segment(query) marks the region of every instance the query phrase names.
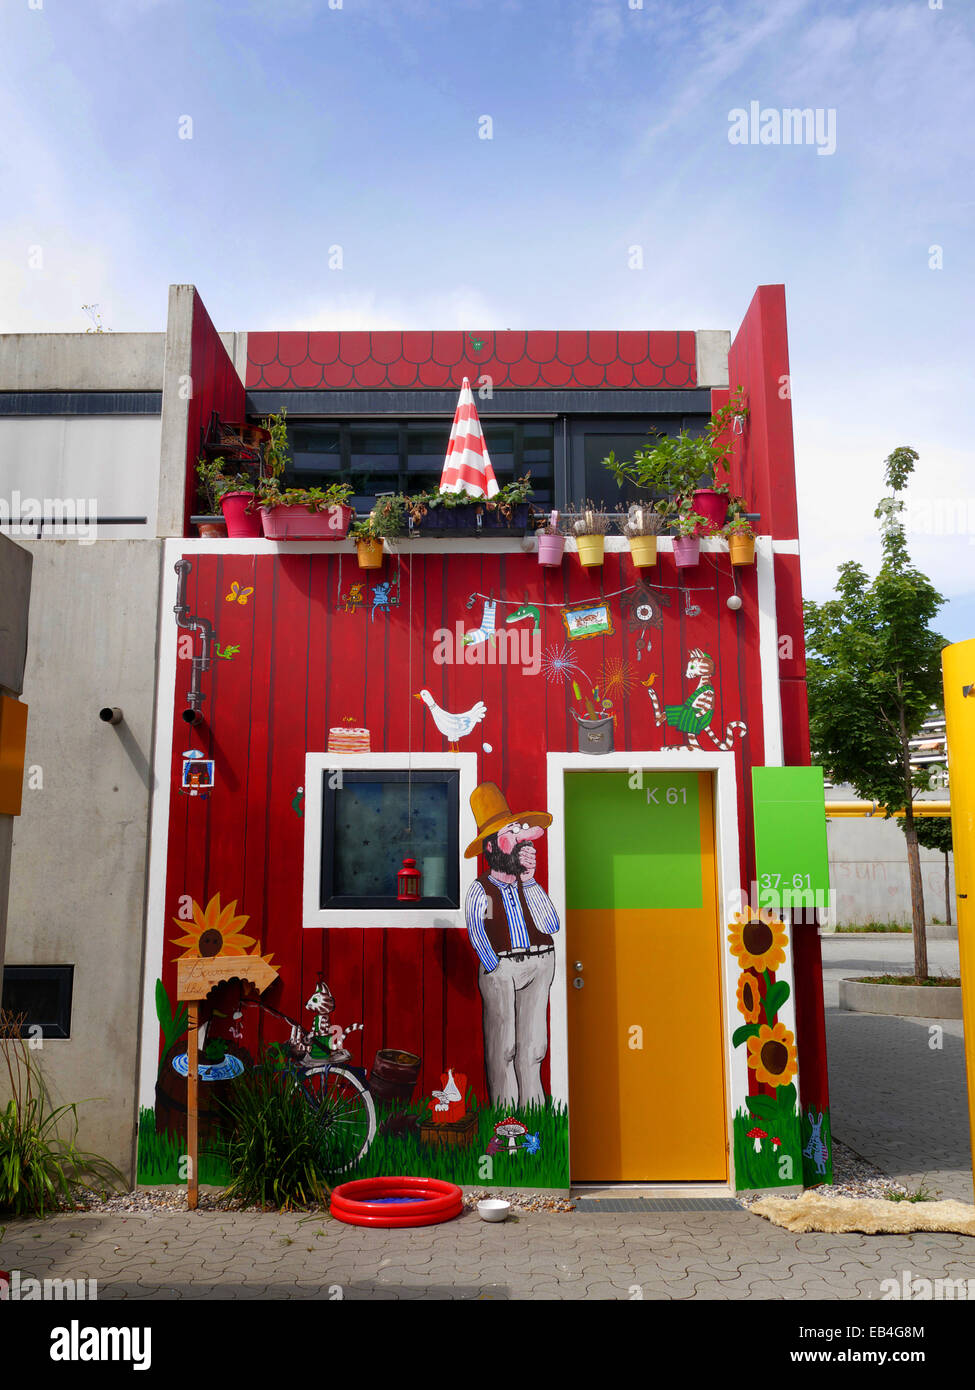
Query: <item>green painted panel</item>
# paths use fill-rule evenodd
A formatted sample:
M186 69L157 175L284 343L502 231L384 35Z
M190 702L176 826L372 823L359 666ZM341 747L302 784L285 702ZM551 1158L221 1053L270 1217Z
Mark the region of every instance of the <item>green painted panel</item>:
M703 905L698 778L694 773L642 773L642 786L630 786L636 775L626 772L569 772L565 778L567 908L572 909L652 909L699 908Z
M753 807L756 847L756 879L761 904L775 908L825 907L829 900L829 879L822 767L754 767L752 771Z

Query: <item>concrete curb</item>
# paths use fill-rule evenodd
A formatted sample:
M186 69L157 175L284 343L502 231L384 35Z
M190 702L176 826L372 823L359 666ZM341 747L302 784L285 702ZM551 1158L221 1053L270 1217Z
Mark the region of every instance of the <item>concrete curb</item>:
M871 1014L889 1015L914 1018L959 1019L963 1018L961 990L960 986L924 986L868 984L852 980L840 980L839 985L839 1009Z

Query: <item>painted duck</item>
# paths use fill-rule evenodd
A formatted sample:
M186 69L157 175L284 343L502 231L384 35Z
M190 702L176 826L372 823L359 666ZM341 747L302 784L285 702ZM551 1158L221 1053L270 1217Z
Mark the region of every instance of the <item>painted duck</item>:
M435 724L440 733L448 740L449 751L457 753L459 740L469 735L472 731L486 716L487 708L482 700L466 712L455 714L444 710L437 705L431 693L424 688L414 697L422 700L429 708Z

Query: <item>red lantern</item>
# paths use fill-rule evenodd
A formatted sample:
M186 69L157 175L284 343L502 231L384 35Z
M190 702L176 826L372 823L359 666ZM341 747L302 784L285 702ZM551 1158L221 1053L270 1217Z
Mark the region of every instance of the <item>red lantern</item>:
M403 866L397 875L398 888L397 901L419 901L421 897L420 888L420 874L416 867L416 862L414 858L408 857L403 859Z

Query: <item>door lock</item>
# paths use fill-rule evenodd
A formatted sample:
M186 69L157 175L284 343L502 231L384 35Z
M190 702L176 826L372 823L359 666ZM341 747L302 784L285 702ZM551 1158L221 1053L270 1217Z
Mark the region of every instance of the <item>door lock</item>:
M584 988L584 980L580 977L576 977L573 981L573 987L578 990Z

